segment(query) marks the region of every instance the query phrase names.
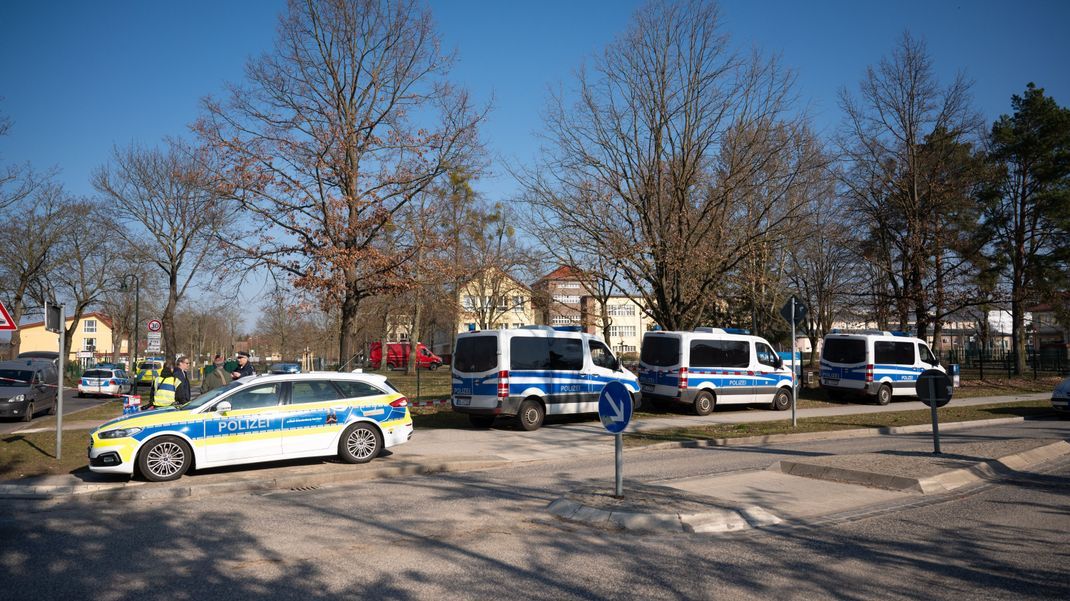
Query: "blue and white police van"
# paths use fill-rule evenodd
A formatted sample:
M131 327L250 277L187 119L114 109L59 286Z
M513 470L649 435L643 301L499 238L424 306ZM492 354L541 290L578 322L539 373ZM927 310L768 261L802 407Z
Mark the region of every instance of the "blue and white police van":
M764 338L751 335L745 330L703 327L690 331L654 331L645 333L641 349L639 378L643 403L651 400L654 404L679 403L690 405L697 415L706 415L712 412L717 404L737 404L768 403L775 411L790 408L792 400L791 370Z
M925 370L934 369L946 372L924 341L905 334L876 330L844 331L834 330L823 338L820 365L820 384L832 400L840 400L850 397L867 397L885 406L896 396L916 396L915 387L918 376Z
M598 397L603 387L611 381L620 381L637 399L639 387L636 376L623 367L600 337L582 332L574 327L527 326L520 328L462 333L458 335L453 353L451 402L453 411L467 414L472 425L482 428L490 427L497 417L515 417L523 430L535 430L541 426L546 415L590 413L598 413Z

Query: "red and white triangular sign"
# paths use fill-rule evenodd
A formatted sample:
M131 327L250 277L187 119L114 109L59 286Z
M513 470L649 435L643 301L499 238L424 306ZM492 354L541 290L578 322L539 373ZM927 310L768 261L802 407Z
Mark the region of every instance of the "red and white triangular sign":
M0 301L0 331L13 331L17 330L17 325L11 317L5 306Z

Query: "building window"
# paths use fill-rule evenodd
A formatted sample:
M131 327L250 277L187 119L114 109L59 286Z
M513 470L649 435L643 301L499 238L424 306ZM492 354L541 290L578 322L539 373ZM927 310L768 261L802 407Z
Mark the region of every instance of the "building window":
M636 327L633 325L623 326L613 325L609 327L609 336L615 338L621 338L636 337Z
M83 338L83 351L95 351L96 345L96 338Z
M578 315L564 315L560 316L556 316L551 319L551 326L561 326L576 325L580 324L580 319Z
M84 324L84 333L97 333L97 321L94 319L88 319L83 322Z
M565 281L563 282L559 282L557 288L577 289L581 288L580 282L570 281Z
M580 296L562 295L553 295L553 300L558 303L565 304L578 304L580 301Z
M625 304L607 305L607 312L609 316L634 316L635 314L636 306L631 303Z
M463 308L468 311L472 311L475 310L475 300L473 296L465 295L463 301Z

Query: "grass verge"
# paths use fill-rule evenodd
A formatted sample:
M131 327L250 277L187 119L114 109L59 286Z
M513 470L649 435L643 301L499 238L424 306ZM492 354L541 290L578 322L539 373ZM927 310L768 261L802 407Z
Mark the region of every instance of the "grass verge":
M895 412L798 419L798 427L792 428L789 417L786 421L709 425L626 434L624 438L627 446L639 446L672 441L703 441L754 436L819 432L853 429L894 427L932 423L930 409L921 409ZM939 410L940 423L960 422L1007 417L1029 417L1049 415L1053 412L1049 401L1028 401L1024 402L959 407L949 406Z

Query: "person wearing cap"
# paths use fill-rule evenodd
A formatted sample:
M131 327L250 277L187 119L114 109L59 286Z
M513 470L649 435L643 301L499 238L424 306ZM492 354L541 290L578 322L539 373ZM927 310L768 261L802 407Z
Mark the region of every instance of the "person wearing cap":
M238 369L232 373L232 379L236 380L243 377L255 375L255 371L249 361L249 353L242 351L238 353Z
M204 393L227 384L232 380L228 379L230 374L225 370L223 356L219 354L215 354L213 361L213 365L207 366L204 371L200 388L202 393Z

